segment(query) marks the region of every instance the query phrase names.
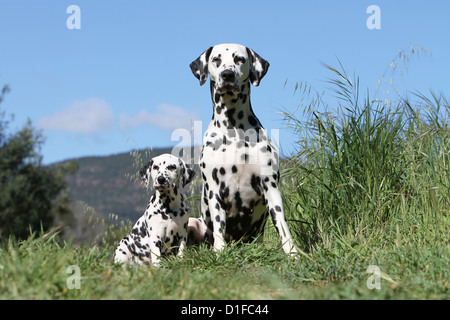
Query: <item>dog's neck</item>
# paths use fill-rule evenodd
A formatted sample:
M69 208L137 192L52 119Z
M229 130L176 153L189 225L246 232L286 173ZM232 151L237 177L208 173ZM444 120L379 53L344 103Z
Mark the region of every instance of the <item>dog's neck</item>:
M184 200L183 196L180 192L179 187L169 188L161 190L155 190L155 192L149 201L157 207L163 209L161 210L169 209L171 210L180 208Z
M238 129L246 130L250 128L262 128L262 127L258 119L255 115L252 109L250 99L250 82L247 80L241 85L240 92L236 94L230 91L223 93L217 92L214 81L210 81L211 96L214 108L213 113L212 122L214 126L221 130Z

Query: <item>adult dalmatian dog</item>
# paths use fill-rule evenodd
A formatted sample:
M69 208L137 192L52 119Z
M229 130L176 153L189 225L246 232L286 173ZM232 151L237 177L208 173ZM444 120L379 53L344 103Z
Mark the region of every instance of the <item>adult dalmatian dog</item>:
M178 252L177 256L181 258L186 245L188 224L189 217L183 195L180 191L180 183L183 187L193 179L194 171L188 167L182 159L169 154L164 154L154 158L139 171L144 184L148 187L152 179L155 192L151 197L144 214L137 221L129 234L120 241L116 249L114 259L115 263L125 263L142 265L151 263L155 266L159 266L161 257L169 254Z
M282 200L278 185L280 176L278 155L265 130L253 111L250 100L250 84L257 87L269 68L269 63L251 49L238 44L219 44L204 51L190 66L195 77L200 81L200 86L206 83L209 74L210 80L210 88L213 105L213 116L204 136L204 142L199 164L203 181L201 206L203 225L199 227L206 241L212 244L215 251L223 249L226 242L231 240L252 241L262 234L268 215L270 215L281 240L283 250L288 254L295 255L297 251L285 218Z

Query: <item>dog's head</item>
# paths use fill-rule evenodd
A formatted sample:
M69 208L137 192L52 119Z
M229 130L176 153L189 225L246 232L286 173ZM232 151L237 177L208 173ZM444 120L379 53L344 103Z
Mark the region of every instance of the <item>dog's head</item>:
M140 174L143 182L148 188L152 179L153 183L153 187L157 190L172 189L179 186L181 183L182 187L191 182L195 174L194 170L187 166L182 159L170 154L162 154L162 155L155 157L140 170Z
M204 52L194 61L189 65L195 77L200 80L200 86L205 83L209 74L211 81L214 82L215 90L220 93L233 92L233 94L239 93L243 84L249 80L254 86L258 86L261 80L265 76L270 64L251 49L238 44L220 44L209 48Z

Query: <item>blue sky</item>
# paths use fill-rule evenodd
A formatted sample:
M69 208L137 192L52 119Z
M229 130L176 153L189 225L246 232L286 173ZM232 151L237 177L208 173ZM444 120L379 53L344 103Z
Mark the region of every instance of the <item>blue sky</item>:
M308 82L320 92L328 86L324 81L331 75L322 67L321 61L336 66L338 57L349 73L360 76L362 92L375 92L377 83L399 50L409 50L410 46L429 49L433 54L412 58L403 73L396 71L395 80L402 94L416 90L424 92L431 88L448 96L450 89L450 49L448 16L450 12L450 2L441 0L403 1L360 0L350 1L269 1L259 0L197 1L174 0L170 1L38 0L0 0L0 85L9 84L11 90L0 107L16 117L10 129L19 129L29 118L37 128L42 129L46 139L41 151L46 164L70 158L92 155L107 155L139 148L174 146L179 140L170 141L175 128L189 128L192 120L201 121L204 133L212 115L209 85L201 87L189 68L189 64L211 45L225 42L240 43L249 47L271 63L269 70L259 87L252 89L252 107L266 129L280 129L280 147L286 154L294 149L295 137L285 128L279 110L296 110L301 97L294 89L296 82ZM381 13L381 30L371 30L365 25L370 15L365 11L369 5L378 5ZM67 29L68 8L72 3L80 7L81 30Z

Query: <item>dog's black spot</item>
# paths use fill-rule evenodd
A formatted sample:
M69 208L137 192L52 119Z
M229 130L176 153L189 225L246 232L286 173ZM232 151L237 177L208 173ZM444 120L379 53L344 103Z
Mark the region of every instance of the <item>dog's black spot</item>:
M224 183L223 186L221 185L222 188L219 190L219 194L222 199L224 200L228 198L229 194L229 187L224 187L225 185Z
M253 126L256 126L257 125L257 121L251 114L249 117L248 115L248 119L249 123Z
M272 207L269 211L273 221L273 222L275 226L277 221L276 218L276 214L273 208Z
M235 194L235 202L236 208L239 212L243 210L242 209L243 202L239 192L238 190Z
M232 125L235 126L236 122L236 120L234 118L234 114L236 110L235 108L232 108L228 109L225 113L225 114Z
M212 176L213 180L217 183L215 184L219 184L219 180L217 175L218 169L216 168L215 167L212 171Z
M251 176L251 185L252 187L258 195L261 195L260 184L262 179L254 174Z

